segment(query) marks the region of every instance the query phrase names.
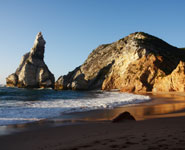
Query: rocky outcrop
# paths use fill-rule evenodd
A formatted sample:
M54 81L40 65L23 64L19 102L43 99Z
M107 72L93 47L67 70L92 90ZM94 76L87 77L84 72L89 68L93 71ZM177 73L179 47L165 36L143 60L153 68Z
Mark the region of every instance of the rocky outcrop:
M78 67L73 71L64 76L60 77L55 84L56 89L68 89L81 90L100 89L107 90L118 89L125 92L138 92L155 91L159 90L158 85L159 87L158 81L161 80L161 77L166 77L172 74L175 70L180 62L180 61L185 62L185 51L172 46L160 39L145 33L141 32L137 32L115 42L110 44L102 45L95 49L88 57L86 61L82 65ZM175 72L176 76L182 76L183 73ZM174 84L179 84L180 82L176 80L173 80ZM175 91L179 91L179 88L174 88ZM184 85L184 80L181 84L182 88ZM166 78L166 80L170 80L170 78ZM161 92L164 89L160 89Z
M78 67L74 70L66 75L59 77L55 84L56 89L63 90L67 89L80 90L88 90L101 88L102 84L105 79L105 75L109 72L109 70L113 64L115 59L119 52L115 51L114 52L115 46L116 45L112 45L108 44L106 45L102 45L97 48L90 54L88 58L84 63L84 64Z
M54 88L54 85L55 81L54 76L49 70L44 61L45 43L46 43L43 37L41 32L39 32L35 40L34 45L30 52L25 54L22 58L21 62L15 73L12 74L7 77L6 80L7 86L11 87L30 88Z

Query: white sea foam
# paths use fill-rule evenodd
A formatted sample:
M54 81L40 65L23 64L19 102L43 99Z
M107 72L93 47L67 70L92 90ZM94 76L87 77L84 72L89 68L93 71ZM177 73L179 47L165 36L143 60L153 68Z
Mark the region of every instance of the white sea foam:
M1 84L0 83L0 87L5 87L7 85Z
M137 104L146 101L150 100L150 97L148 96L137 95L124 93L112 92L106 92L100 93L102 92L94 94L92 97L77 99L57 99L45 101L1 101L0 106L0 125L5 125L9 124L22 123L38 120L48 118L56 117L62 114L62 113L81 112L100 109L109 109L120 106L130 104Z

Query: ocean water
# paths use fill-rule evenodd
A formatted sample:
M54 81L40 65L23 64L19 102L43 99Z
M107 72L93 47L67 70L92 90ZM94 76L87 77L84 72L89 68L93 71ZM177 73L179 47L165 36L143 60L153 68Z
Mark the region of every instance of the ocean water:
M65 113L78 112L84 112L92 110L103 109L110 109L124 105L133 104L137 104L146 101L150 100L150 97L148 96L137 95L125 93L113 92L93 91L89 92L81 91L82 92L76 91L58 91L47 89L29 89L9 88L0 86L0 126L12 124L17 124L24 123L41 120L42 119L58 117Z

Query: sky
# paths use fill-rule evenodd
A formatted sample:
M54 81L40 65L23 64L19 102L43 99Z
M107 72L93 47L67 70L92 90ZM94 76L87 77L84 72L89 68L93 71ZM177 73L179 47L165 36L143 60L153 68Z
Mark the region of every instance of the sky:
M93 49L102 44L111 43L120 39L136 31L142 31L158 37L177 47L185 47L185 0L0 0L0 84L5 84L5 78L12 73L14 73L20 62L22 57L25 53L29 52L33 45L36 34L41 31L46 42L45 51L45 62L57 80L59 76L67 74L67 73L83 63Z

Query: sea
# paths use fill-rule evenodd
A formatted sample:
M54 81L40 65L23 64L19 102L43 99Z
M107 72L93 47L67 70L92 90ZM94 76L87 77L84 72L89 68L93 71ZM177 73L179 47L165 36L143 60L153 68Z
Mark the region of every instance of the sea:
M112 108L128 105L133 105L150 100L149 96L138 95L126 93L114 92L107 92L99 90L86 92L88 91L57 91L50 89L31 89L15 88L7 87L3 85L0 85L0 126L4 126L8 125L17 124L27 123L37 121L44 119L48 119L62 116L62 114L68 114L76 112L84 112L96 110L107 109L114 109Z

